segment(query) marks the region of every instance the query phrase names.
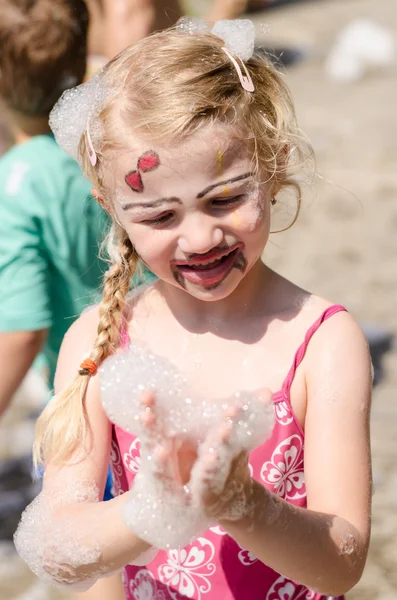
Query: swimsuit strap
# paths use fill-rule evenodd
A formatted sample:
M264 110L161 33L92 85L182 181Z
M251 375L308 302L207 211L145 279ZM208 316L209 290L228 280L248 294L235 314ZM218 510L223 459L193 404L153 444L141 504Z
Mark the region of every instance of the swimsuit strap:
M347 309L341 305L335 305L328 307L308 330L306 334L303 342L299 347L295 354L293 363L283 383L282 390L285 396L289 397L290 389L295 376L295 372L301 363L305 355L309 343L313 335L320 327L323 323L337 313L347 311Z
M125 318L123 318L120 333L120 343L121 349L125 349L129 346L130 342L130 337L128 331L127 322Z

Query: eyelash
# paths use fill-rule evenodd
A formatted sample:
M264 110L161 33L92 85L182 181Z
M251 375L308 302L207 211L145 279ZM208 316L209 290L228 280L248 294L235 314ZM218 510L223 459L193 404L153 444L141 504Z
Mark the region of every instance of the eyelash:
M143 224L150 225L157 225L166 223L169 219L174 214L169 212L152 219L142 221Z
M241 201L244 197L244 195L240 195L236 196L222 199L216 199L212 200L212 207L217 208L228 207L232 205L236 204ZM146 225L153 226L165 224L173 217L175 213L169 212L155 218L142 221L142 223Z
M237 196L221 199L219 198L212 201L212 204L219 207L225 206L226 207L230 205L236 204L244 198L243 194Z

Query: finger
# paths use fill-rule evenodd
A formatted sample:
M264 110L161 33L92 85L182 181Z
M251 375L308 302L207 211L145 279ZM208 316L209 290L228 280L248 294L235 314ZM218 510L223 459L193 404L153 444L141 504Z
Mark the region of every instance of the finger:
M207 454L205 456L203 460L203 466L206 474L209 475L213 473L216 469L218 462L217 455L213 452L211 452L212 448L211 448ZM203 479L206 479L205 475Z
M224 410L224 416L227 417L232 418L236 417L240 409L240 407L238 404L234 404L229 406Z
M230 424L226 423L219 428L219 438L221 443L223 444L227 444L230 440L232 432L233 422Z
M155 396L153 392L148 391L144 391L141 395L141 405L145 407L153 407L155 404Z
M149 442L153 446L154 443L158 443L161 438L162 430L160 419L158 417L158 413L155 395L153 392L145 391L141 395L141 405L143 410L139 416L139 418L143 426L143 434L145 438L145 441Z
M149 410L142 413L141 412L140 419L141 423L145 426L149 428L153 427L156 421L155 413L151 410Z
M158 420L155 412L154 407L146 406L139 416L140 423L142 428L140 437L141 441L141 451L144 449L152 453L156 445L160 443L161 438L158 424Z
M169 479L168 466L168 462L170 458L170 453L163 445L157 445L153 452L153 472L158 476L165 479Z

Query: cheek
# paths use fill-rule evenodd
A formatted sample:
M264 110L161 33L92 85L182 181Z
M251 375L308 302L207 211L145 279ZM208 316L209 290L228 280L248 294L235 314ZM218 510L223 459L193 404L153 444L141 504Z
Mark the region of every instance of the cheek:
M256 197L234 211L231 215L233 226L242 233L253 233L260 230L266 229L268 225L270 212L267 200L259 197Z
M127 232L132 243L138 255L147 265L155 270L162 270L165 262L168 266L168 244L161 232L153 230L130 227Z

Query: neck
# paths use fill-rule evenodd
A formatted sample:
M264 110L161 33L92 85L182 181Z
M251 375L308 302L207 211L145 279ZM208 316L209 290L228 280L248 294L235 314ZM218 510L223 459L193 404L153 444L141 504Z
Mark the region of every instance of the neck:
M10 118L9 120L12 134L16 144L21 144L38 135L46 135L51 133L48 120L48 116L42 117L34 117L15 112L16 111L8 110Z
M226 326L239 320L260 314L266 309L266 295L262 292L267 289L273 274L271 270L258 260L236 289L228 296L220 301L208 302L197 299L181 289L168 284L161 284L161 292L174 316L185 328L198 333L206 331L218 331L220 322Z

